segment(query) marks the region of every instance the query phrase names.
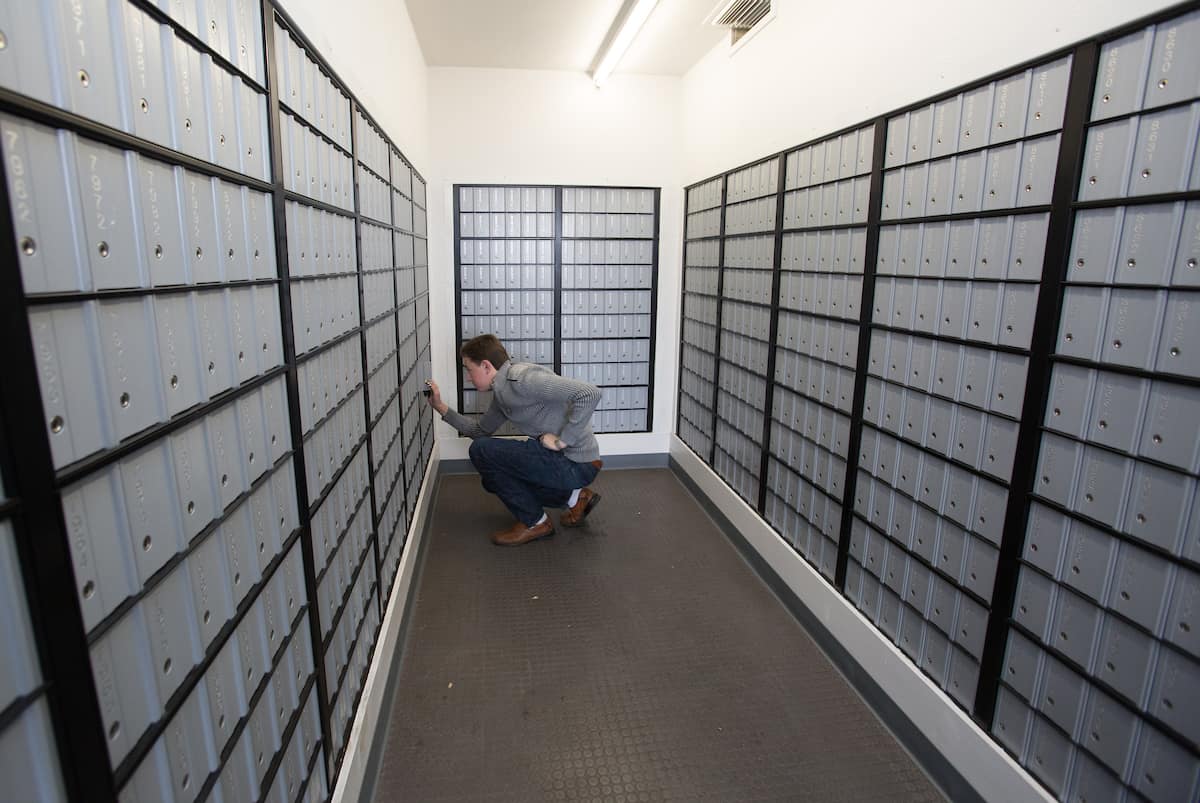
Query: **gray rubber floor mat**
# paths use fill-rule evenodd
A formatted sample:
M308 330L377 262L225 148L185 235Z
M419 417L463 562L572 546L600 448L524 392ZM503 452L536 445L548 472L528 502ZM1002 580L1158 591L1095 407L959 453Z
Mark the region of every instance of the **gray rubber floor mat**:
M495 547L487 535L512 523L508 511L471 476L443 478L410 621L375 792L376 801L913 801L942 800L942 795L834 668L669 469L602 471L593 487L604 496L584 525L516 548Z

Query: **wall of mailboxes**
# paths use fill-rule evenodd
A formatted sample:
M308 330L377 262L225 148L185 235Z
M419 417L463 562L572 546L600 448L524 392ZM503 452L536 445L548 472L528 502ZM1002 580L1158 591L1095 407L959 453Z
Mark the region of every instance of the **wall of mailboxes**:
M603 394L591 423L594 432L646 432L652 430L654 349L657 289L660 190L651 188L550 186L455 185L455 218L456 318L460 341L489 332L501 337L513 360L538 363L565 376L599 385ZM459 410L483 413L491 403L491 392L476 392L463 371L458 379ZM505 423L500 434L519 434Z
M9 649L0 664L0 774L13 800L236 801L325 800L334 784L432 449L432 415L418 393L430 370L425 182L281 10L261 0L87 0L5 7L0 25L0 131L4 157L2 315L10 323L0 410L7 423L0 508L0 630Z
M1194 800L1200 798L1200 435L1200 14L1193 4L687 188L678 435L872 623L1056 796L1064 800Z

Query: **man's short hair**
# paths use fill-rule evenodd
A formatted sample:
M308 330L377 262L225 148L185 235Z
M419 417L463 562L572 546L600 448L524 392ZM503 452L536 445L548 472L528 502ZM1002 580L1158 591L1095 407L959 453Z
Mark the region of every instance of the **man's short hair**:
M470 339L463 344L460 351L462 355L478 365L485 360L489 361L495 369L499 370L509 359L509 355L500 340L493 334L485 334Z

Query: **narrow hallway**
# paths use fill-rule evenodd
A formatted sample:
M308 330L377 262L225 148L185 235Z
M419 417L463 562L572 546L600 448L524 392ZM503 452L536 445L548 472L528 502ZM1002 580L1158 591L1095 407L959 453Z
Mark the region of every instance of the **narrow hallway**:
M400 666L374 798L378 801L537 800L687 801L782 800L936 800L940 794L668 469L604 470L595 485L605 498L586 525L516 549L497 549L486 534L509 523L506 510L469 475L442 479Z

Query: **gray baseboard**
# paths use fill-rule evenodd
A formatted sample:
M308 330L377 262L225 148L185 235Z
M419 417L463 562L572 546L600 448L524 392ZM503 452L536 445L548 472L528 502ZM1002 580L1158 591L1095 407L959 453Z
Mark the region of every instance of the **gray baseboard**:
M669 468L670 458L668 453L651 453L647 454L601 455L605 470L616 469ZM454 460L442 459L441 464L441 473L447 475L475 474L475 470L469 460L461 459Z

